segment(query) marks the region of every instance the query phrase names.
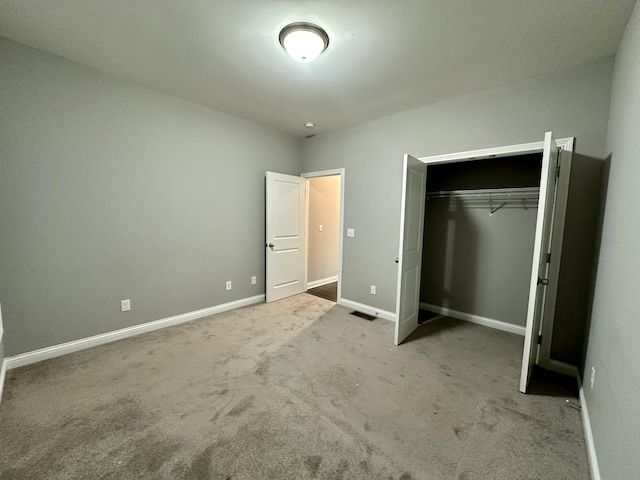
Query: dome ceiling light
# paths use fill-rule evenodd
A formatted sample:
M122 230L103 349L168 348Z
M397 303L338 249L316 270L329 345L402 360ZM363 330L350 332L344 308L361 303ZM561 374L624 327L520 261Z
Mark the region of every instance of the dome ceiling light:
M305 63L315 60L328 46L329 42L329 38L326 32L320 27L311 23L301 22L296 22L286 26L280 31L279 38L279 42L288 54L297 61Z

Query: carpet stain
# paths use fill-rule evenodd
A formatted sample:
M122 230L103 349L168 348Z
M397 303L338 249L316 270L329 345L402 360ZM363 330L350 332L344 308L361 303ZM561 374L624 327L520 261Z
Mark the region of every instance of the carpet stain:
M322 457L317 455L313 455L315 456L310 456L305 458L304 462L305 466L309 472L312 477L315 478L319 469L320 465L322 461Z
M413 480L413 479L412 475L407 472L404 472L399 478L399 480Z
M227 416L238 416L252 406L253 401L255 397L253 395L249 395L240 400L227 414Z
M270 366L270 360L271 359L267 358L258 363L257 367L254 372L257 375L263 376L267 374Z
M185 480L197 480L209 478L211 477L212 469L212 462L215 445L210 445L203 451L194 457L184 477Z
M128 472L132 472L140 476L150 473L157 473L165 463L171 459L181 448L181 442L170 438L164 438L154 433L147 433L149 434L128 441L113 453L114 459L122 455L123 460L120 460Z
M470 433L469 431L471 426L470 424L463 424L461 425L455 426L453 427L453 431L457 438L462 439L460 440L465 440L469 437Z
M35 436L52 437L52 441L30 449L23 463L2 471L3 479L55 478L63 472L69 472L69 462L73 465L72 469L77 472L73 478L92 478L94 472L77 470L94 468L84 463L74 461L79 458L91 458L93 445L103 442L119 445L137 441L128 439L138 432L144 431L154 424L156 418L152 413L144 409L136 399L128 396L97 406L85 414L64 417L56 424L46 427L41 427L41 433ZM179 446L171 442L161 440L149 434L148 438L134 448L141 448L140 454L146 461L139 460L143 469L160 468L150 457L155 449L176 452ZM154 444L150 449L144 449L145 441ZM110 450L109 455L117 455L120 449ZM128 465L129 457L123 457L122 462Z
M371 431L371 426L369 422L365 422L364 425L364 430L368 432Z
M343 479L345 474L349 469L349 464L347 460L346 459L342 459L338 465L334 474L331 478L333 478L337 480Z

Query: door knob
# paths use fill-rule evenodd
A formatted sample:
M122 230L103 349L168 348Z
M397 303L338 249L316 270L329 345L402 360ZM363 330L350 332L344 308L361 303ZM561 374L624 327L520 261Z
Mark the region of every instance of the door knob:
M395 261L395 263L399 263L399 258L396 258Z
M273 249L275 246L273 243L269 243L268 246L269 247Z
M538 280L538 284L543 284L541 285L547 286L549 284L549 280L545 278L540 278L539 276Z

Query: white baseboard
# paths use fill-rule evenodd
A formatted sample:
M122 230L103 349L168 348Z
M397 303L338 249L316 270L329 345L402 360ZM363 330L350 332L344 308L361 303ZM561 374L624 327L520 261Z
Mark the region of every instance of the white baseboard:
M71 353L107 343L194 320L200 318L265 301L265 294L255 296L211 307L166 318L93 336L40 349L5 358L7 369L12 369Z
M367 305L346 299L342 298L337 303L346 307L351 308L362 313L378 317L395 322L396 320L396 314Z
M307 282L307 289L313 288L336 282L338 281L338 277L337 275L335 276L329 277L322 279L309 282Z
M590 422L584 390L581 377L577 376L579 388L579 397L581 408L582 420L586 443L591 475L591 480L601 480L595 447L593 435Z
M525 327L516 325L501 321L480 316L457 311L448 308L436 306L431 304L420 302L420 308L443 315L477 324L491 328L525 336Z
M6 370L7 368L5 359L2 359L0 367L0 406L1 406L3 391L5 381L6 377Z

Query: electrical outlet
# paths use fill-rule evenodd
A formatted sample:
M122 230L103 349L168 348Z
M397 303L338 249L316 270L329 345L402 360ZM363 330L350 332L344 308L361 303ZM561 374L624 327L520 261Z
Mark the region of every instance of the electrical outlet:
M347 237L355 237L355 229L351 228L348 228L347 231Z
M227 281L226 284L226 290L231 290L232 288L232 283L231 281Z
M590 387L592 390L594 386L595 372L595 367L592 366L590 380Z
M370 289L370 293L373 295L376 295L376 287L375 285L371 285Z
M131 311L131 303L130 299L125 299L127 300L121 300L121 312Z
M256 285L257 281L257 277L256 276L252 276L251 279L251 285Z

